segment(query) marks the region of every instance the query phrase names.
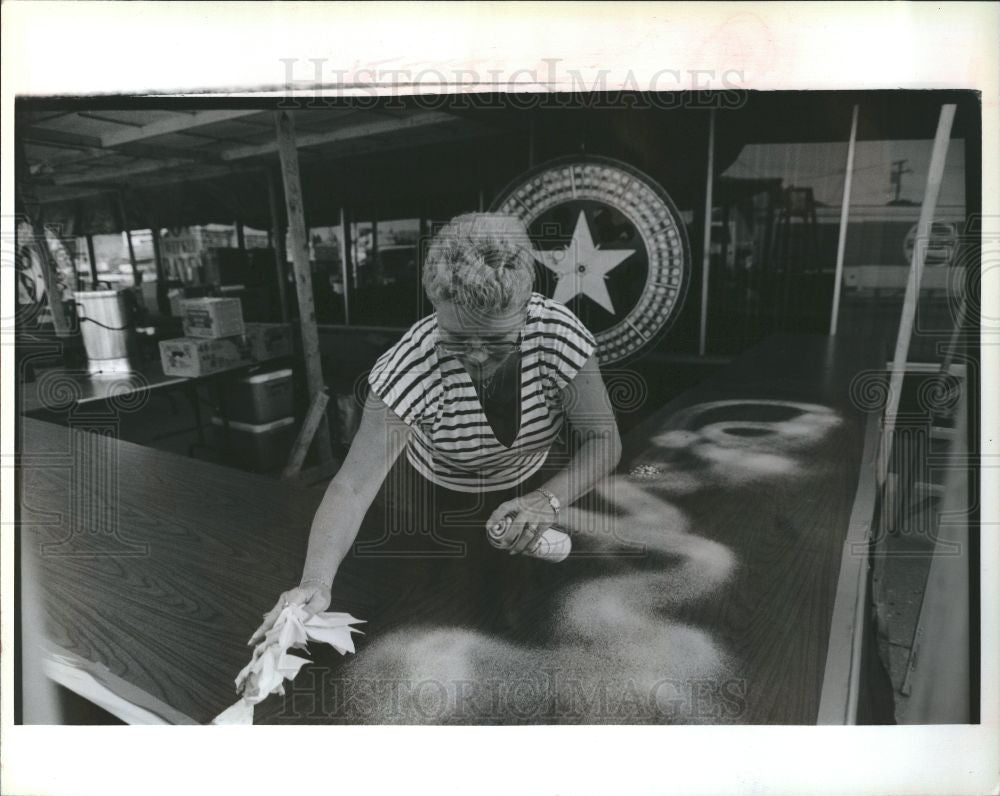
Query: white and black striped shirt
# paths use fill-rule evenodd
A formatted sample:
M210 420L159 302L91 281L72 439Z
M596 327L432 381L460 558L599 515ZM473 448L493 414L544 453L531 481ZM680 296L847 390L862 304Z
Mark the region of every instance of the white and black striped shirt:
M371 389L412 429L407 447L407 457L416 470L434 483L462 492L494 491L511 487L527 479L541 467L565 420L560 391L569 384L597 347L593 336L567 307L533 292L521 338L521 427L510 449L498 442L483 410L471 380L463 366L454 357L439 358L436 346L438 338L436 313L416 322L398 342L378 359L368 376Z

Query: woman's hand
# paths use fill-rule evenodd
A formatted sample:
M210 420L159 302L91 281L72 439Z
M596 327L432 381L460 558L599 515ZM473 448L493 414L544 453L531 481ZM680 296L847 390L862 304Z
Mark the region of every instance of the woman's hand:
M249 639L248 647L261 640L272 627L283 609L291 605L301 605L307 612L309 618L325 610L331 602L331 589L317 582L307 582L281 594L274 608L264 615L263 622Z
M489 540L492 545L501 549L507 549L512 554L522 553L531 548L539 538L555 521L555 513L548 501L541 493L533 492L527 495L504 502L492 513L486 524L487 530L505 522L507 517L512 516L513 520L505 533L499 539L489 534Z

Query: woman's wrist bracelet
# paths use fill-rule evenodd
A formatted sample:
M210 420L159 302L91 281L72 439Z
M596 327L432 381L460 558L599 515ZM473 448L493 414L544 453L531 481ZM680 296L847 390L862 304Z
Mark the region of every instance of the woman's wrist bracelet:
M559 519L561 505L559 499L549 490L542 488L535 489L535 491L541 494L548 502L554 513L554 523L557 523Z
M314 584L319 585L326 589L330 589L333 587L329 584L323 578L308 578L302 580L299 585L300 587L304 586L308 584Z

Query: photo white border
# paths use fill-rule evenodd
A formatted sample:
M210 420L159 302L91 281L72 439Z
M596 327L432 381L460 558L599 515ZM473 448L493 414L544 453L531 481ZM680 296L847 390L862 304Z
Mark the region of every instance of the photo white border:
M983 92L983 235L1000 241L998 98L1000 10L992 4L825 3L675 3L414 3L410 4L5 2L2 6L2 175L0 217L6 226L13 215L13 96L130 93L239 96L264 87L281 94L287 59L319 59L367 92L363 71L425 73L413 91L440 91L434 68L449 78L463 67L483 76L489 90L532 91L573 87L574 70L591 85L606 68L606 85L645 88L660 69L678 71L682 84L656 88L723 88L726 71L739 70L743 88L780 89L971 88ZM996 793L999 769L996 607L1000 604L997 534L1000 494L994 473L985 473L995 486L982 489L982 724L977 727L736 727L396 728L392 727L100 728L12 726L12 654L2 655L2 785L5 793L175 793L182 789L253 793L300 787L326 790L404 788L408 791L500 793L515 787L528 793L625 792L737 793ZM2 357L2 649L12 651L13 358ZM997 401L1000 313L994 300L983 311L983 394ZM983 297L1000 297L1000 257L984 248ZM983 454L997 453L998 422L983 401ZM0 270L5 320L13 317L13 269ZM554 79L545 69L553 58L559 65Z

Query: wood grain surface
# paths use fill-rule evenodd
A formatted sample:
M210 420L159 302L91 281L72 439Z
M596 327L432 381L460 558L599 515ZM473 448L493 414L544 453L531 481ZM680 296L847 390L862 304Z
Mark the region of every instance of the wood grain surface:
M461 556L441 556L441 543L421 533L405 536L405 499L373 506L359 537L369 547L348 557L337 576L332 607L367 620L356 655L342 658L326 647L311 647L312 660L286 691L257 706L257 723L815 723L841 555L857 482L865 416L850 401L850 380L868 364L864 343L814 338L773 338L707 382L681 396L630 433L619 473L563 516L574 535L574 553L560 565L504 554L490 548L476 518L435 534L466 545ZM245 640L282 590L298 582L311 518L322 492L118 442L108 433L74 430L24 418L21 446L22 550L38 554L49 634L56 645L98 664L197 721L207 722L234 701L233 679L249 658ZM386 538L390 510L402 527Z

